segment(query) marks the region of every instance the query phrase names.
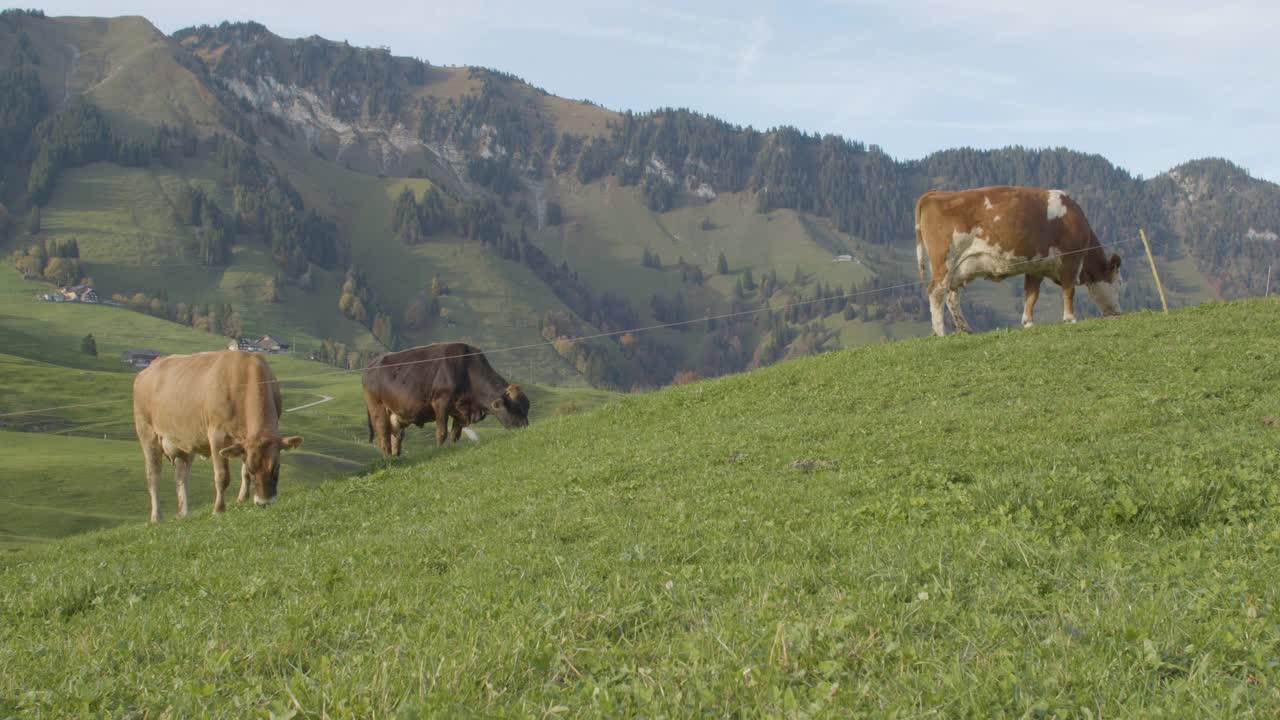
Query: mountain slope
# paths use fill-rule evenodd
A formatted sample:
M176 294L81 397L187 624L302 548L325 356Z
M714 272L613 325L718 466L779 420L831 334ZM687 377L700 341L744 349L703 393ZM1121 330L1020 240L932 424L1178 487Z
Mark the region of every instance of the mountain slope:
M286 493L270 511L235 508L226 516L101 532L9 558L0 573L0 708L33 715L100 714L451 714L695 715L944 713L950 715L1184 714L1271 716L1276 712L1273 614L1280 571L1275 417L1280 416L1276 368L1263 360L1280 352L1280 318L1275 301L1249 301L1081 323L850 350L611 403L602 409L297 493Z
M3 169L10 249L20 256L76 239L81 269L109 295L157 299L159 314L183 322L233 313L246 330L295 334L315 349L326 338L368 354L390 347L457 338L494 348L561 340L521 361L536 380L631 389L664 385L679 375L720 375L822 350L928 332L911 250L911 205L925 188L1010 183L1063 187L1082 203L1100 237L1126 257L1128 309L1160 304L1135 239L1140 226L1151 236L1173 306L1263 293L1267 268L1280 258L1280 187L1253 179L1225 161L1195 161L1151 180L1133 177L1102 158L1061 149L945 150L918 161L897 162L873 145L781 127L763 132L682 110L622 114L549 94L510 75L481 68L449 68L318 38L284 39L253 22L189 28L167 39L142 19L41 18L8 12L0 26L0 51L16 56L12 98L27 98L33 111L14 119L5 137L32 137ZM976 283L964 298L981 329L1014 323L1020 309L1014 284ZM82 101L100 109L112 136L78 145L66 142L94 113L75 110ZM731 314L736 319L624 336L623 330L705 317ZM1059 317L1053 291L1040 304L1038 322ZM44 107L21 77L27 68L39 78ZM567 338L616 331L617 337L574 345ZM437 275L454 292L431 298ZM43 222L34 234L27 219L38 204ZM195 195L217 207L200 217Z

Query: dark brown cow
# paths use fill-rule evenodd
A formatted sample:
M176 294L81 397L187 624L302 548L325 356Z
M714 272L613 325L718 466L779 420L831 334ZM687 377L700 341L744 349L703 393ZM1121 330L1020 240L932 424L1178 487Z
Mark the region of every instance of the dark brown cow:
M282 408L280 386L266 361L258 354L236 351L221 351L159 357L137 376L133 384L133 408L135 428L143 453L153 523L161 520L156 491L163 457L174 463L179 516L188 514L187 477L195 455L207 456L213 461L215 494L214 514L225 511L224 493L229 483L228 458L243 457L239 502L246 498L250 481L254 486L254 502L260 506L269 505L276 497L281 451L295 448L303 442L301 437L280 437L277 427Z
M1023 327L1032 326L1032 313L1044 277L1062 286L1064 301L1064 322L1075 322L1074 289L1083 284L1094 302L1107 316L1119 313L1117 286L1121 261L1117 255L1106 256L1079 205L1062 191L1025 187L995 186L954 192L932 191L923 194L916 203L915 222L920 279L924 280L926 263L931 264L931 280L927 290L934 334L944 335L943 296L958 331L970 331L959 306L958 293L972 278L985 277L998 282L1009 276L1025 275Z
M404 429L410 425L420 426L435 420L437 446L445 442L450 417L454 423L452 439L456 441L464 426L477 422L491 412L506 428L523 427L528 424L529 399L518 386L509 384L491 367L479 348L463 343L438 343L381 355L372 361L362 375L371 441L375 438L383 456L401 454Z

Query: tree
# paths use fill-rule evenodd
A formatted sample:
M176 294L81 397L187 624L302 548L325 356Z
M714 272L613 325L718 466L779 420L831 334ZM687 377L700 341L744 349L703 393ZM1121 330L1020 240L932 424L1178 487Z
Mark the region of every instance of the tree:
M441 278L439 274L437 274L432 278L431 291L432 297L439 297L450 293L448 287Z
M697 372L693 370L682 370L674 376L671 382L672 385L683 385L692 383L698 381L700 378Z
M97 357L97 350L96 341L93 335L90 333L83 337L80 344L80 351L85 354Z
M272 277L267 279L262 288L261 299L266 302L274 304L281 302L284 298L283 287L283 278L280 273L275 273Z
M33 235L38 234L41 230L41 212L39 206L33 206L28 213L27 226L28 232Z
M728 275L729 269L727 259L723 252L721 252L718 257L717 264L717 273L721 275Z
M563 215L561 205L555 201L548 201L546 205L546 221L549 226L559 226L563 221Z
M0 202L0 241L7 240L12 233L13 225L13 220L6 206Z
M240 336L242 332L242 322L240 314L228 305L226 314L222 326L222 334L227 337L232 338Z
M58 257L51 257L44 269L44 277L49 281L61 285L69 285L74 283L79 277L80 268L78 259Z

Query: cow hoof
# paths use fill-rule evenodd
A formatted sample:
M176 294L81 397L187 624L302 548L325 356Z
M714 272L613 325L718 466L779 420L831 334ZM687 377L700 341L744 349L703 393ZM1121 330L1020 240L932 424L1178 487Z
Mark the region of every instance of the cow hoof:
M1024 320L1022 323L1022 327L1025 328L1030 328L1034 326L1034 322L1033 322L1029 320Z

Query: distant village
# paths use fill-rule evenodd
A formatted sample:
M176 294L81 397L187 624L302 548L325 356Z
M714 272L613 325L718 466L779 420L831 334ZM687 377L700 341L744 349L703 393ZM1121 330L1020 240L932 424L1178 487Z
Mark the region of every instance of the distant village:
M119 306L119 303L101 300L93 287L86 285L74 285L39 293L36 300L47 302L75 302ZM240 337L229 340L227 349L251 352L277 354L290 353L293 344L277 336L267 334L260 337ZM121 363L140 370L149 366L151 362L165 354L159 351L141 348L132 348L121 353Z
M276 354L290 353L292 347L291 343L272 335L265 335L258 338L242 337L231 339L226 347L230 350ZM121 360L122 364L141 370L147 367L156 359L166 354L159 351L149 349L133 348L121 352Z

